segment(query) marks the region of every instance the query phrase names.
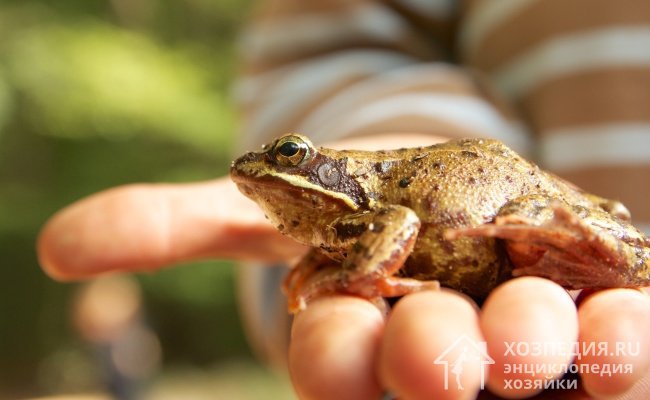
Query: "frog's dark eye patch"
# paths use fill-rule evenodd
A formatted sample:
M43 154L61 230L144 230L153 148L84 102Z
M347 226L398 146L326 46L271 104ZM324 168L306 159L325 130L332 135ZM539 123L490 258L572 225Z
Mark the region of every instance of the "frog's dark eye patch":
M276 162L280 165L290 167L299 165L307 159L310 155L310 143L309 143L301 137L296 135L286 135L278 140L275 145L273 153Z

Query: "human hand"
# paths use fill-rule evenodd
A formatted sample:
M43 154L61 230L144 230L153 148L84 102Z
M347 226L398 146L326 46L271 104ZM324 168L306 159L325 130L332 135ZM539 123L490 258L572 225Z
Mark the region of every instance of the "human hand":
M460 348L454 348L453 343L464 335L474 342L487 342L488 353L496 363L490 366L486 386L494 394L509 398L528 397L540 391L530 379L541 380L539 386L552 385L550 379L561 378L561 373L549 374L505 373L505 364L534 367L546 365L549 371L561 371L569 365L572 354L552 351L535 356L516 350L508 352L508 348L521 343L532 350L535 343L549 343L566 349L574 342L596 344L596 352L601 343L607 343L608 349L613 350L617 343L639 343L639 353L610 357L587 352L578 362L588 367L630 363L632 372L601 376L597 374L581 374L584 389L595 398L602 398L623 393L648 372L650 299L641 292L628 289L611 289L594 294L582 302L577 309L566 291L551 281L533 277L511 280L497 288L490 296L480 311L470 299L453 291L423 292L407 296L400 300L386 320L376 308L364 301L353 297L335 296L318 300L297 316L293 328L289 362L296 391L304 398L377 399L386 388L399 398L410 399L471 399L476 397L481 383L480 368L477 363L466 363L460 379L463 389L459 391L452 372L445 378L443 366L433 362L452 346L451 360L458 358ZM549 386L560 389L572 383L566 380L562 386ZM446 379L449 390L444 390ZM551 389L549 398L555 398Z
M467 365L461 376L462 390L455 390L454 381L448 382L450 390L444 390L444 368L432 362L462 334L475 341L486 341L490 356L497 362L491 369L487 385L494 393L515 397L530 395L534 390L504 388L506 379L529 379L527 374L504 374L504 364L544 364L561 367L570 361L570 355L505 358L506 343L573 342L578 339L587 342L640 342L640 355L614 360L585 355L581 364L631 363L632 373L602 378L597 375L584 375L584 387L593 394L611 394L623 392L648 370L650 300L638 291L619 289L600 292L585 300L577 310L567 292L550 281L537 278L522 278L505 283L492 294L481 311L462 295L448 290L410 295L400 301L387 319L368 302L350 296L332 296L316 301L297 317L293 328L289 364L293 381L298 393L304 398L377 398L385 387L402 398L474 398L480 384L480 370ZM85 278L107 271L153 270L172 263L206 257L277 260L297 256L303 249L281 235L267 223L255 205L240 195L232 183L224 178L212 182L188 185L137 185L114 189L88 198L62 211L45 226L39 240L39 256L45 271L59 279Z

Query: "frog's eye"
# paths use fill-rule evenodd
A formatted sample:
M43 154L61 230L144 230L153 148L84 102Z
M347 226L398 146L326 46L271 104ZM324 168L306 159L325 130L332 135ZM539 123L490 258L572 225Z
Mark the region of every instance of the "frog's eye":
M310 152L310 148L309 144L299 137L291 135L293 136L286 136L280 139L275 146L274 153L275 160L282 166L296 166L298 165L308 158Z

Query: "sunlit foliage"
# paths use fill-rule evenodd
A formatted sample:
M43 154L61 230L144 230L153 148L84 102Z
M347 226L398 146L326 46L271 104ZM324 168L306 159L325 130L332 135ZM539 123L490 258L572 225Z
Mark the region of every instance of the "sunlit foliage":
M70 324L70 306L79 285L55 283L38 268L34 247L37 231L51 213L75 200L110 186L135 182L189 181L212 178L225 173L230 157L230 146L237 131L236 117L229 97L236 70L236 34L250 2L230 0L105 0L3 0L0 4L0 255L0 398L13 398L53 393L57 391L97 389L92 367L92 350L81 343ZM149 323L158 331L167 367L217 365L223 360L249 356L235 307L232 265L214 262L205 262L167 270L159 274L139 278ZM67 373L61 376L60 360L65 360ZM75 375L69 371L86 371Z

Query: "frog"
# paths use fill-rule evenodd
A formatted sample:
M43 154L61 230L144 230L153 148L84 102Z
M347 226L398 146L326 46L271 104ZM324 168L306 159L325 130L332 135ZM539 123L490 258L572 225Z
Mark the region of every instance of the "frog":
M430 146L377 151L337 150L315 146L304 134L288 133L263 146L261 151L246 153L231 163L230 176L241 192L257 203L280 232L310 248L287 275L283 285L291 314L302 310L315 298L338 293L357 296L376 302L424 290L454 289L480 302L503 281L522 276L536 276L549 279L568 289L598 289L616 287L640 287L650 284L650 239L631 223L630 211L620 202L591 194L527 160L498 140L481 138L456 139Z

